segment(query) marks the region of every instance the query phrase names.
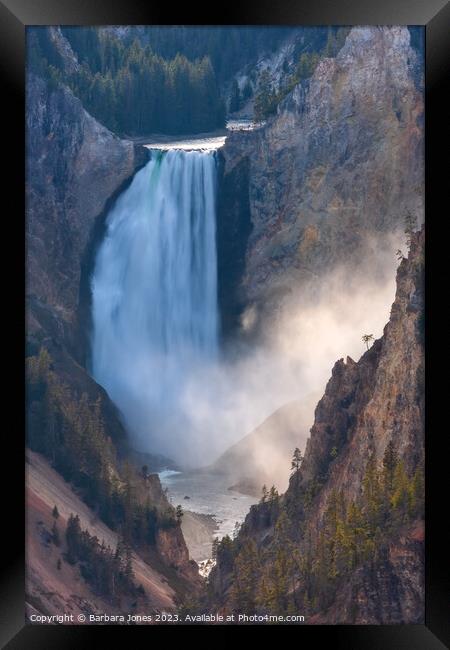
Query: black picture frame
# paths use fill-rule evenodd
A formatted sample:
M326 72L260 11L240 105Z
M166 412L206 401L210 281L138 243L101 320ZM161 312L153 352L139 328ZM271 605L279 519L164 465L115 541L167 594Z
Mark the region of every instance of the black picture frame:
M12 233L4 236L4 248L11 249L13 241L17 243L13 264L8 264L5 283L9 285L13 276L18 281L7 302L13 335L4 340L8 351L13 350L17 381L14 391L10 386L8 395L17 397L12 428L4 429L4 438L8 437L8 450L3 454L4 464L13 469L4 489L2 572L0 580L0 642L12 650L23 648L84 648L99 643L99 627L35 626L25 625L24 612L25 573L24 568L24 462L24 413L23 372L17 357L22 356L24 312L21 291L24 286L24 133L25 29L28 25L175 24L279 24L317 25L322 24L387 24L424 25L426 37L426 277L427 284L426 383L427 416L426 423L426 625L380 626L303 626L295 628L296 643L306 648L322 641L324 647L354 649L437 650L449 644L450 635L448 566L448 540L445 536L446 510L443 500L448 464L445 448L448 427L436 425L440 409L445 416L445 384L434 380L440 365L444 371L448 366L440 344L439 327L444 325L438 316L439 306L447 300L434 281L444 274L446 263L445 242L440 229L446 215L444 198L448 149L445 142L447 112L444 97L445 83L449 70L449 49L450 5L443 0L340 0L290 1L227 2L220 13L190 4L175 12L163 3L153 4L137 0L77 0L0 0L0 58L4 109L3 153L7 158L4 186L9 196L4 213L4 225L13 226ZM140 634L147 646L157 628L133 628L133 634ZM220 630L227 635L235 628L192 627L198 631ZM125 634L128 643L130 630L114 627L114 636ZM157 630L170 633L180 628L167 626ZM18 343L14 348L9 344L13 339ZM276 626L278 635L284 628Z

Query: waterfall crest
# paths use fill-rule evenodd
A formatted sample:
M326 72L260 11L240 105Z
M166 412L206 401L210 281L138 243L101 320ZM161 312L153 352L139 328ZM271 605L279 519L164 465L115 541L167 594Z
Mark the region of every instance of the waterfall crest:
M174 429L187 425L180 410L180 402L184 387L189 378L205 364L214 363L218 353L218 328L215 194L216 188L216 159L214 151L170 151L153 151L151 160L137 173L128 189L120 196L107 218L107 233L97 255L92 282L93 333L92 338L92 375L105 389L122 412L126 424L139 447L179 458L179 435L173 436Z

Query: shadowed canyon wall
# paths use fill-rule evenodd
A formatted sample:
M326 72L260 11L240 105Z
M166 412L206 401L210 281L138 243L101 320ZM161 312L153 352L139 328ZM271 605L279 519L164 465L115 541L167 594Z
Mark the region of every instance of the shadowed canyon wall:
M225 160L224 183L231 182L237 166L247 160L249 181L248 196L251 224L243 275L235 291L238 305L253 303L266 312L270 312L282 297L315 284L336 265L344 262L350 274L356 272L383 275L383 269L377 261L377 254L383 235L403 230L403 221L408 210L423 222L424 163L423 116L423 60L410 41L410 33L406 27L360 27L352 29L337 56L320 60L311 78L298 83L263 127L251 132L234 132L230 134L222 151ZM236 186L235 199L248 200L240 186Z

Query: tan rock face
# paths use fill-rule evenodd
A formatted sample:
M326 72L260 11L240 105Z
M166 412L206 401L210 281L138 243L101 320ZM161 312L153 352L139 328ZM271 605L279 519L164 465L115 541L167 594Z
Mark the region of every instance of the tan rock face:
M385 450L391 439L410 476L424 461L424 228L413 235L408 258L401 261L397 274L397 290L390 317L383 334L361 358L357 363L350 359L337 361L323 396L316 407L315 416L299 473L291 478L290 485L282 500L284 504L302 505L302 495L314 481L320 485L308 510L298 509L294 540L303 553L305 540L317 540L324 525L324 516L332 494L337 491L347 504L359 498L369 457L374 453L377 465L381 465ZM355 569L326 610L314 615L308 623L421 623L424 619L424 541L423 518L419 516L390 538L387 545L377 557ZM276 518L267 515L267 503L252 506L237 540L249 537L262 548L270 547ZM232 574L232 560L228 567L224 561L212 573L213 584L222 601L226 601Z
M80 280L87 251L99 219L111 198L146 160L146 150L128 141L120 140L100 124L84 110L79 100L64 86L51 91L42 79L30 75L27 82L27 168L26 172L27 292L31 312L29 334L51 329L52 338L62 339L67 344L73 339L80 299Z
M116 443L125 441L125 433L115 408L102 388L97 385L83 367L86 357L87 329L79 326L81 307L88 308L89 295L83 295L81 284L83 272L88 286L89 254L93 254L96 231L101 228L108 203L146 159L146 150L116 137L89 115L69 90L62 86L52 90L41 78L32 75L27 78L26 140L27 148L26 191L26 263L27 333L28 353L35 354L42 344L50 350L60 379L79 397L84 391L92 402L100 396L103 413L109 434ZM49 30L60 44L67 46L58 30Z
M414 236L409 257L401 262L397 275L397 291L390 318L383 335L357 363L348 358L345 364L342 359L336 363L324 395L316 408L315 419L307 445L302 470L302 478L305 483L315 476L330 470L331 476L321 494L317 510L318 521L330 492L334 489L342 490L351 500L358 496L368 457L373 451L380 463L389 440L393 441L408 470L412 471L424 458L424 349L423 345L424 283L424 230ZM333 446L339 451L336 459L331 462L330 453Z
M296 86L279 107L278 112L263 128L253 132L230 134L224 147L225 174L231 174L241 159L249 160L249 197L252 227L247 248L245 269L241 283L247 302L264 300L273 287L283 288L305 286L321 276L337 264L344 262L350 267L364 269L366 264L378 264L367 244L367 235L389 233L401 226L407 209L423 221L424 164L423 155L423 91L420 80L423 66L416 51L411 46L407 27L364 27L352 29L336 58L321 60L311 79Z
M192 595L204 585L198 571L198 566L194 560L189 558L189 554L183 534L180 525L166 529L158 529L156 537L156 548L159 555L165 564L170 568L175 569L178 574L187 581L186 586Z
M188 561L188 553L182 537L181 530L178 528L164 530L163 528L157 531L157 549L160 554L166 561L170 565L176 567L181 566Z

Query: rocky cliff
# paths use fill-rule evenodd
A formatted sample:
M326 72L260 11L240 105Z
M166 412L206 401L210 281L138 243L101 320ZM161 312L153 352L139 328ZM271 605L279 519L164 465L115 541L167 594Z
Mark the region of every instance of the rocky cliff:
M34 74L27 77L26 136L27 161L26 176L26 258L27 354L36 354L42 345L52 353L56 370L79 396L85 391L93 401L99 396L112 440L124 442L125 434L116 410L101 387L95 383L84 368L87 359L90 303L89 277L96 244L103 230L106 213L110 204L139 167L146 162L147 151L113 135L86 112L78 99L65 86L50 84Z
M222 545L211 580L219 606L226 608L240 607L253 588L253 607L282 602L274 596L266 596L281 590L293 611L310 613L310 623L421 623L424 619L424 574L423 483L424 439L424 228L412 237L409 257L401 261L397 274L397 290L389 321L381 338L356 362L349 358L336 362L324 394L315 411L315 419L300 468L291 477L288 490L280 499L275 495L252 508L236 540ZM291 574L286 585L267 573L270 562ZM257 576L246 592L238 577L250 565ZM291 565L281 554L280 548L289 548L289 556L298 559Z
M132 599L123 598L120 604L113 602L106 596L95 593L85 580L79 565L66 562L67 547L65 533L68 519L72 513L79 515L81 527L113 549L117 547L119 539L118 534L105 525L81 499L73 489L50 465L40 454L27 450L26 483L27 526L27 575L26 602L28 614L62 614L67 613L80 614L120 613L121 609L132 611ZM143 586L144 594L138 600L138 611L152 610L162 608L174 608L176 594L165 577L157 572L135 552L133 558L133 569L136 581ZM59 543L55 544L52 538L53 510L56 505L59 514L56 524L59 532Z
M348 357L346 362L341 359L335 365L323 397L316 408L315 419L307 445L301 472L304 484L328 469L324 460L330 457L331 448L335 446L339 454L333 464L334 479L328 483L328 489L338 488L351 498L356 498L362 480L365 459L372 453L380 460L388 442L393 439L408 469L412 470L423 461L424 367L423 333L424 323L424 283L423 232L413 240L408 260L403 260L398 268L396 297L382 338L376 341L357 363ZM357 460L348 445L350 440L353 447L358 449ZM339 452L344 447L347 453L341 456Z
M73 448L77 426L71 415L78 413L78 419L81 424L83 404L89 404L93 412L99 406L96 433L100 441L101 454L108 455L111 444L113 451L106 462L108 476L121 485L126 472L123 462L127 457L135 464L140 462L129 453L127 437L119 413L104 390L92 379L87 370L90 300L90 276L97 246L104 232L106 215L118 195L148 158L147 149L117 137L87 113L78 99L61 83L31 74L27 77L26 143L27 147L26 194L27 275L26 282L27 318L27 355L31 366L38 368L37 385L29 372L27 388L28 442L58 466L58 471L78 487L80 496L90 501L89 505L95 509L99 504L89 496L81 466L73 473L69 465L77 455ZM139 561L160 582L174 580L176 589L199 587L196 563L191 563L179 525L158 526L154 544L139 551ZM156 476L147 480L147 489L135 494L138 507L155 507L164 519L166 509L172 518L171 507ZM59 30L51 27L48 32L60 56L66 60L68 75L77 61ZM33 528L30 532L29 547L42 550ZM44 348L50 353L48 367L39 366ZM106 482L98 490L98 499L112 487ZM46 603L50 613L56 613L61 605ZM169 597L164 606L173 606L173 590L168 588ZM83 444L84 454L92 453L92 444ZM65 453L70 460L68 465L60 461ZM54 566L46 568L50 577L55 570ZM89 426L86 419L81 428ZM31 562L29 570L37 569ZM95 472L88 481L95 480Z
M298 83L263 127L249 132L232 132L221 152L224 158L224 179L231 178L237 165L248 164L248 188L246 193L237 186L235 199L241 201L243 215L248 200L251 226L245 253L245 269L234 285L237 309L241 303L265 304L270 311L280 296L301 287L303 292L332 268L345 261L348 270L384 274L375 254L382 235L400 230L407 210L423 221L424 162L423 157L423 63L420 53L411 46L409 30L405 27L358 27L351 30L342 48L334 58L322 58L310 78Z
M27 82L27 109L26 113L27 155L26 186L27 216L27 298L30 306L29 341L37 343L50 333L53 339L63 343L83 361L84 351L77 331L82 299L87 288L81 284L88 281L87 274L95 238L99 236L105 212L113 199L147 159L147 150L130 142L120 140L87 113L78 99L64 86L52 87L38 76L29 76Z

